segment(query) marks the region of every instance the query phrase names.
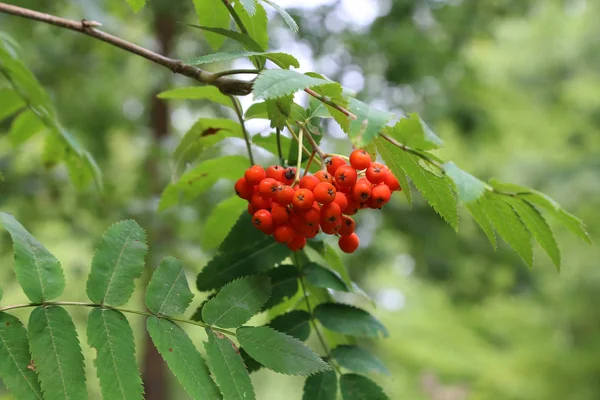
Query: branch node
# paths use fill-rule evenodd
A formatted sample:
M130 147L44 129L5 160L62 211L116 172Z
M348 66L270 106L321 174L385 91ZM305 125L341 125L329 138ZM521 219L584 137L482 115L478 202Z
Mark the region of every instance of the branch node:
M87 20L86 19L82 19L81 22L82 30L87 30L92 29L96 27L101 27L102 25L100 22Z

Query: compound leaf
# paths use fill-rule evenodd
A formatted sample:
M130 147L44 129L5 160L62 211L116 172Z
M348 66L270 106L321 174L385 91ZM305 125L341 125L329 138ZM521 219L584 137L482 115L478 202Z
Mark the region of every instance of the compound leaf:
M340 366L353 372L356 372L361 374L380 373L389 375L389 371L381 361L373 354L364 348L354 345L339 345L331 351L332 356Z
M467 204L473 202L482 197L486 189L485 183L461 169L452 162L448 162L443 165L446 174L455 184L459 198L461 201Z
M337 400L337 374L333 371L324 371L309 377L306 379L303 391L303 400Z
M151 311L158 315L166 315L171 316L184 314L194 296L189 288L184 269L181 262L173 257L167 257L162 260L159 266L154 272L147 288L146 295L146 304Z
M255 100L266 99L271 99L285 96L310 87L328 84L331 84L331 81L316 78L297 72L289 70L268 69L262 71L254 83L253 94Z
M401 118L394 126L386 128L385 130L387 134L400 142L414 149L427 150L437 149L443 146L443 142L426 124L417 113L409 113L407 118Z
M346 131L349 137L356 146L365 146L374 140L380 133L389 121L393 118L393 114L386 111L380 110L353 98L348 99L348 108L358 118L349 121ZM343 129L345 127L341 125Z
M389 398L377 384L365 376L354 374L343 374L340 379L340 387L343 400L389 400Z
M482 206L480 201L476 201L465 205L477 223L482 229L488 238L494 249L494 251L497 247L497 243L495 234L492 223L491 223Z
M314 311L314 315L324 327L332 331L353 336L378 339L381 336L388 337L388 332L384 325L369 313L359 308L344 304L334 303L322 303L317 306Z

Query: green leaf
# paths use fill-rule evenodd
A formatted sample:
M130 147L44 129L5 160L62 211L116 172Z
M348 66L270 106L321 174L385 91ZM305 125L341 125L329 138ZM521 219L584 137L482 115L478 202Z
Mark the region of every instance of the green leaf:
M334 303L322 303L317 306L314 311L314 315L324 327L332 331L353 336L378 339L381 336L388 337L388 332L384 325L369 313L359 308L344 304Z
M313 245L314 242L310 242L309 245L317 250L333 271L337 272L347 287L351 286L352 282L345 265L339 255L336 251L330 244L324 243L320 246Z
M344 282L336 273L313 262L311 262L303 268L303 274L307 280L309 282L314 286L321 288L327 288L339 291L348 292L350 291L348 286Z
M24 107L25 107L25 103L23 100L13 89L5 87L0 87L0 122L6 118L9 117Z
M402 190L406 197L409 206L412 206L412 197L411 190L406 172L402 167L401 160L397 153L403 151L383 139L378 139L375 141L377 150L386 164L391 170L400 183Z
M139 12L145 5L146 1L147 0L126 0L129 5L135 13Z
M289 119L293 119L291 116L292 112L292 108L294 104L293 97L293 93L279 98L271 99L266 100L267 113L268 117L271 121L270 125L272 128L276 128L283 129L286 125L286 121ZM289 161L290 165L294 163L294 161Z
M204 343L211 370L222 393L224 400L251 400L255 399L255 395L250 377L243 360L235 344L221 333L213 331L207 327L208 342Z
M365 376L354 374L345 374L340 377L340 387L343 400L389 400L389 398L377 384Z
M299 28L297 24L293 18L282 8L279 5L272 1L268 0L260 0L263 2L270 5L271 6L280 14L288 26L293 32L298 32Z
M443 142L426 124L417 113L409 113L407 118L402 118L392 127L387 127L385 130L386 134L397 140L403 144L415 149L426 150L430 150L437 149L443 146Z
M247 214L248 203L235 195L218 203L215 208L211 211L203 227L201 237L201 242L205 250L216 249L224 239L238 220L240 213L244 212Z
M219 89L213 86L193 86L191 87L185 87L177 88L162 92L156 96L159 98L164 99L180 99L195 100L206 99L218 104L234 109L233 103L230 97L220 92Z
M497 243L495 233L492 224L486 214L484 210L480 201L476 201L465 205L477 223L482 229L488 238L495 251L497 247Z
M220 179L236 180L243 175L248 167L249 163L247 158L242 156L223 156L202 162L186 173L175 183L170 183L163 192L159 204L159 212L177 204L181 195L183 202L190 202L195 198L208 190Z
M31 302L38 303L52 300L59 296L63 293L65 286L65 280L62 269L58 260L9 213L0 212L0 221L4 227L9 233L12 239L14 248L14 268L17 279L23 290Z
M299 271L294 265L282 265L269 271L265 275L270 278L272 290L270 298L265 304L263 308L265 310L269 309L295 295L298 290L298 277Z
M355 145L360 147L370 143L376 138L386 125L393 117L391 113L371 107L367 104L350 97L348 105L350 111L358 118L350 121L346 132Z
M381 361L373 354L364 348L354 345L339 345L331 351L332 356L340 366L353 372L364 374L379 373L389 375L389 371Z
M533 265L533 256L531 240L531 236L524 226L520 218L510 206L499 198L498 195L488 192L480 202L485 213L494 227L496 231L523 259L530 267Z
M252 143L263 148L268 151L274 155L278 156L277 135L273 133L267 136L255 135L252 138ZM292 142L288 137L281 135L280 138L280 142L282 149L289 149Z
M121 399L126 400L143 398L143 386L136 360L134 339L132 330L126 318L120 311L96 308L90 312L87 324L87 336L89 345L96 350L97 355L94 362L102 393L103 399Z
M251 17L252 16L256 13L256 7L255 0L240 0L240 3Z
M311 316L307 311L301 310L294 310L276 317L268 324L269 327L293 337L301 341L305 341L309 338L311 330L310 324L309 324Z
M222 4L215 4L215 1L199 0L193 0L199 24L212 27L226 29L230 27L230 15L226 7ZM205 38L208 44L215 50L217 50L221 47L225 40L224 36L215 33L205 32Z
M267 50L269 46L268 23L267 15L264 7L260 4L256 5L256 12L252 15L245 10L240 1L236 1L234 5L234 9L238 14L241 20L248 32L248 36L260 47L256 48L246 47L248 50L261 51ZM259 64L254 64L261 69L264 64L265 63ZM243 0L247 2L251 0Z
M261 102L255 103L248 108L245 114L245 120L256 119L269 119L267 107L267 103L265 101Z
M89 399L85 383L84 361L74 324L67 311L60 307L50 306L48 307L38 307L34 309L29 318L28 333L32 356L41 384L45 399Z
M253 93L255 100L266 99L271 99L288 95L307 88L326 84L330 84L330 81L314 78L298 72L287 70L268 69L261 72L254 84Z
M162 260L159 266L154 272L147 288L146 295L146 305L154 314L172 316L184 314L194 296L189 288L182 262L173 257L167 257Z
M189 26L203 30L203 31L230 38L236 41L241 44L247 49L251 51L263 52L265 51L262 46L249 36L240 33L236 31L231 30L222 28L205 26L200 25L188 24ZM212 47L216 50L218 48Z
M310 349L298 340L268 327L242 327L237 329L237 337L240 344L248 353L250 356L267 368L279 373L305 376L330 369L329 365Z
M96 304L109 304L113 306L119 306L125 304L130 298L134 290L134 280L143 274L145 256L148 250L146 242L146 235L143 229L133 220L125 220L114 224L106 230L94 254L91 270L87 283L87 296Z
M486 189L485 183L461 169L452 162L448 162L443 165L446 174L454 183L457 189L458 195L460 200L465 203L471 203L482 197Z
M214 298L208 301L202 310L203 321L210 325L218 326L224 328L233 328L241 326L259 311L269 298L271 290L270 279L258 276L250 276L230 282L221 289Z
M34 399L42 400L43 398L39 382L33 368L28 368L32 358L30 354L27 332L20 320L6 313L0 312L0 377L6 387L16 399L21 399L25 400Z
M333 371L325 371L311 376L306 379L304 387L302 400L337 400L337 374Z
M206 291L219 288L231 281L237 278L244 276L261 273L270 269L290 255L290 251L287 246L279 244L271 237L264 236L263 239L254 245L236 253L228 253L220 254L213 258L203 269L199 274L197 280L197 288L201 291ZM254 235L259 235L263 236L261 232Z
M561 266L561 256L559 247L551 229L545 219L536 208L526 201L515 197L503 196L502 199L509 204L518 215L528 230L538 242L553 262L559 271Z
M243 349L239 349L240 353L245 365L248 372L251 373L256 371L262 368L262 365L248 355L248 353Z
M228 61L241 58L246 58L255 57L270 60L282 69L288 69L292 66L296 68L300 67L299 61L291 54L280 52L260 52L241 50L230 51L208 54L187 61L186 64L193 65L199 65L218 62Z
M15 147L24 143L37 133L45 129L43 122L30 110L24 110L13 120L9 134L10 143Z
M216 385L210 376L209 370L200 354L189 337L184 330L174 323L168 320L159 318L155 316L150 316L147 321L147 329L154 344L170 369L189 395L194 399L200 400L211 399L220 399L221 397Z
M252 217L248 212L244 212L238 217L237 221L219 247L219 251L222 253L237 253L247 248L255 246L256 244L265 240L266 236L257 234L256 228L252 223Z

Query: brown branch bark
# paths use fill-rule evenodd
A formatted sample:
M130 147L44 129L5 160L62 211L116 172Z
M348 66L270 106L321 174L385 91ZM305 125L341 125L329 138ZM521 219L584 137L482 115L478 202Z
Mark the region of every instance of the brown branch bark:
M250 94L252 90L252 82L234 79L223 76L219 76L194 66L185 64L182 60L170 58L147 49L97 29L95 28L102 25L97 22L84 20L76 21L67 19L0 2L0 13L4 13L42 22L59 27L75 31L92 37L98 39L129 52L140 56L160 65L168 68L175 73L183 75L195 80L203 84L215 86L223 93L229 95L237 95L241 96Z

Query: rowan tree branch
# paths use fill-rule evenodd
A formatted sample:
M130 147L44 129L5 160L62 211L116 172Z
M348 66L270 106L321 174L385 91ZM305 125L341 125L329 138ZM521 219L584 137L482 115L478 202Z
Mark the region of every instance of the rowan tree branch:
M252 82L234 79L209 72L194 66L186 64L181 60L170 58L157 53L97 29L101 24L97 22L84 20L76 21L63 18L0 2L0 12L42 22L59 27L79 32L100 40L147 59L155 63L168 68L175 73L183 75L207 85L216 86L223 94L243 96L250 94L252 90Z

